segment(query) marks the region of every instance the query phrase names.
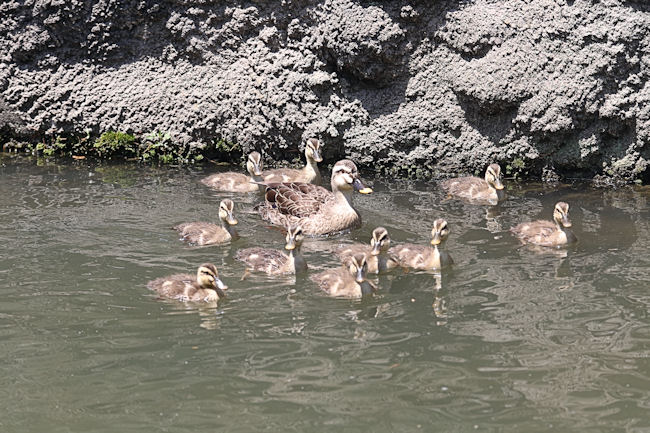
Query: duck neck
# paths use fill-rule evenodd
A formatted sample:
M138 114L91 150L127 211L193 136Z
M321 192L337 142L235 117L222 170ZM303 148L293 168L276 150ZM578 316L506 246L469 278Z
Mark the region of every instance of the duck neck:
M289 259L293 265L293 269L296 274L303 271L307 270L307 265L302 255L299 246L294 249L289 251Z
M432 245L431 248L431 252L429 260L429 268L431 268L440 269L442 265L441 260L441 252L439 248L443 244L438 244L440 245Z
M250 173L251 177L250 178L250 182L255 183L257 183L258 189L260 192L264 192L266 188L267 187L263 184L262 184L264 180L263 179L261 175L255 175L254 173Z
M313 178L312 183L319 184L321 183L321 178L317 163L313 158L306 157L306 164L304 168L303 167L303 172L307 178Z
M229 224L226 220L221 220L221 224L224 229L229 233L232 239L235 239L239 238L238 232L237 231L234 226Z
M376 289L374 285L365 279L362 283L356 283L359 285L361 293L362 296L374 293Z
M337 203L343 203L347 204L350 208L354 209L352 202L352 198L353 192L352 190L347 191L343 191L339 189L334 187L334 185L332 185L332 190L335 197Z
M382 251L377 257L377 268L378 272L384 272L390 270L396 266L396 262L391 258L387 252Z
M569 243L574 242L576 238L572 231L568 228L564 227L560 221L556 220L555 221L556 228L558 232L562 233L565 238L567 243Z

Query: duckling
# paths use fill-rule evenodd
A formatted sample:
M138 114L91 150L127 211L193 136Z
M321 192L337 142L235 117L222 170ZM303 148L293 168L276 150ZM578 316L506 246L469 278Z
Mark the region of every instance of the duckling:
M361 226L361 217L351 204L354 189L363 194L372 193L372 189L365 186L360 179L356 166L351 160L341 160L334 165L331 180L332 193L321 186L305 183L266 183L265 203L259 209L262 218L276 225L284 226L291 225L300 225L306 235L325 235Z
M337 297L354 298L359 298L365 295L373 293L377 290L376 286L370 282L366 280L366 276L368 268L367 262L365 254L356 254L351 257L346 266L335 269L331 269L311 276L312 281L318 284L321 289L331 296Z
M263 176L265 183L290 182L299 182L310 183L320 185L321 181L321 176L318 168L317 163L322 161L320 141L315 138L310 138L307 142L305 148L306 165L302 170L287 168L283 168L267 171Z
M550 221L540 220L520 224L509 230L523 243L527 243L547 247L560 247L577 241L577 238L569 228L572 226L568 216L569 206L566 202L558 202L555 206L553 214L553 222Z
M190 274L177 274L165 277L158 278L147 283L148 288L155 291L161 296L182 301L196 301L213 302L225 297L225 291L228 287L219 279L217 268L212 263L206 263L198 267L196 277Z
M214 174L203 179L199 182L209 187L218 191L229 192L264 192L264 185L259 184L262 180L262 163L260 153L254 151L249 154L246 166L249 173L250 177L240 173L230 172L220 173Z
M477 177L462 177L450 179L442 182L442 188L451 196L463 199L476 204L486 204L495 205L500 201L505 199L504 187L501 178L501 170L499 165L495 163L487 167L484 180Z
M242 279L246 277L249 269L256 271L264 272L270 275L295 274L307 270L308 266L301 253L301 247L304 237L300 226L296 226L287 228L285 250L288 250L288 255L278 250L262 248L250 248L239 250L236 254L235 258L243 262L247 265L247 271Z
M447 239L449 234L448 223L443 219L438 219L434 221L431 233L432 239L430 243L432 247L412 244L405 244L390 249L389 253L396 257L399 265L405 268L412 268L416 270L439 270L453 264L453 260L447 251L441 249Z
M232 200L226 198L220 202L219 211L219 218L221 222L221 226L212 223L202 222L197 222L183 223L172 227L180 233L183 240L196 245L209 245L226 243L240 238L234 226L239 223L233 214L234 204Z
M343 246L336 251L337 255L344 263L353 256L359 254L365 254L367 258L368 272L373 273L385 272L398 266L397 259L387 254L390 247L390 238L387 230L383 227L378 227L373 230L370 242L370 247L366 244L358 244Z

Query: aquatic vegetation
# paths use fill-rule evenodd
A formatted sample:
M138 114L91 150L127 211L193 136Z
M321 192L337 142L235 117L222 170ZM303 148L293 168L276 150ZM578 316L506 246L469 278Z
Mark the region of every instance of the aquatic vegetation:
M118 131L106 131L93 143L93 148L98 156L106 158L106 157L110 158L116 156L131 157L136 155L138 151L138 148L135 136L130 134Z

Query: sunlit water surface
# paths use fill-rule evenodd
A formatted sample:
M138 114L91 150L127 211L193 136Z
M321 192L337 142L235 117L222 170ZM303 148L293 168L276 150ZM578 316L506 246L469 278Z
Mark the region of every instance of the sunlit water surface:
M233 195L242 239L229 246L198 248L184 244L170 227L179 222L216 219L219 200L230 195L214 193L197 182L216 168L162 168L128 165L46 162L3 154L0 175L0 432L258 431L412 432L421 431L483 432L650 431L650 192L647 188L593 189L586 185L544 185L507 182L509 199L497 209L445 200L435 184L368 178L376 193L355 198L365 223L361 229L329 239L306 239L303 250L312 272L338 265L330 250L344 242L367 242L374 226L387 226L395 245L404 242L427 243L433 219L446 217L452 232L447 247L457 264L438 278L432 274L397 271L379 279L379 295L358 301L329 299L307 278L272 278L256 274L241 282L244 266L232 258L237 249L252 246L283 247L283 234L264 225L252 208L259 200L258 194ZM215 262L229 288L229 298L212 309L157 299L145 286L148 280L178 272L194 273L198 263ZM507 229L521 221L550 217L555 201L568 201L579 245L564 251L539 251L519 246Z

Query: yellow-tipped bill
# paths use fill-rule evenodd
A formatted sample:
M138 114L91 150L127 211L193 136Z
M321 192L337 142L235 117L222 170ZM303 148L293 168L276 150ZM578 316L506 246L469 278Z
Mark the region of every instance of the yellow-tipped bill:
M296 247L295 239L292 238L286 243L285 248L285 249L290 251L295 249Z
M362 194L369 194L373 192L372 188L367 187L362 183L360 179L356 178L355 180L354 178L353 185L352 183L354 190L355 190Z

